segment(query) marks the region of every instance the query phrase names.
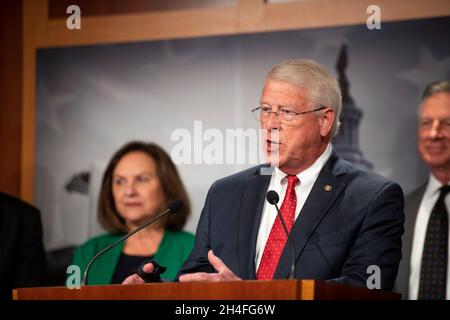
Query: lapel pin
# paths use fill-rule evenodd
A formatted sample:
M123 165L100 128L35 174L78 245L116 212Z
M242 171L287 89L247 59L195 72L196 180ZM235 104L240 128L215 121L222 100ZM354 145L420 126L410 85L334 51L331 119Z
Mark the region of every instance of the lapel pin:
M325 185L324 188L325 191L328 192L329 192L333 189L331 185Z

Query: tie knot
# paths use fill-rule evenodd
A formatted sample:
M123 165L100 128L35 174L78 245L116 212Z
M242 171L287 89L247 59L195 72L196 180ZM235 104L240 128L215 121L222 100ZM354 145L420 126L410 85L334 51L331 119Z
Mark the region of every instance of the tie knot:
M440 190L440 197L445 197L450 191L450 187L449 185L445 185L441 187Z
M288 189L291 188L295 187L298 183L299 182L299 178L297 176L293 175L289 175L287 176L288 184Z

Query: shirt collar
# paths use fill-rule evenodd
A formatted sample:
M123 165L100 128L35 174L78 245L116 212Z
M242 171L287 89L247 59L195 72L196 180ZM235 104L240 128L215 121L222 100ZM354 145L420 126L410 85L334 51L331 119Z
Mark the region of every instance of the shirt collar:
M433 194L438 193L440 192L440 188L445 184L443 184L435 178L433 174L430 174L430 176L426 191L430 196L435 195Z

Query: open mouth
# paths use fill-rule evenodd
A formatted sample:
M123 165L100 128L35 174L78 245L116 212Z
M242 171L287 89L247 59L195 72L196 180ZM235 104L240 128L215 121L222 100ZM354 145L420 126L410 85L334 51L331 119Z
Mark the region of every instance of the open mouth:
M279 155L281 146L282 144L279 142L278 141L266 140L266 150L267 154L269 154L273 156L275 156Z
M267 145L271 145L269 146L274 145L281 145L281 143L276 141L268 140L266 140Z

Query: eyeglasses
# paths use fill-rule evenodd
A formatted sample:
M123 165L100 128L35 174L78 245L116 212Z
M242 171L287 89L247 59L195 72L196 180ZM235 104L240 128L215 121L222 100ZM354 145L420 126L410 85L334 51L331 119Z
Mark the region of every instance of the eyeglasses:
M322 106L315 109L301 112L296 112L283 108L281 108L278 112L272 111L271 107L265 106L260 106L251 110L251 111L255 119L262 122L266 122L269 118L272 113L276 116L279 121L284 123L291 122L296 119L297 116L314 112L326 109L326 107Z

